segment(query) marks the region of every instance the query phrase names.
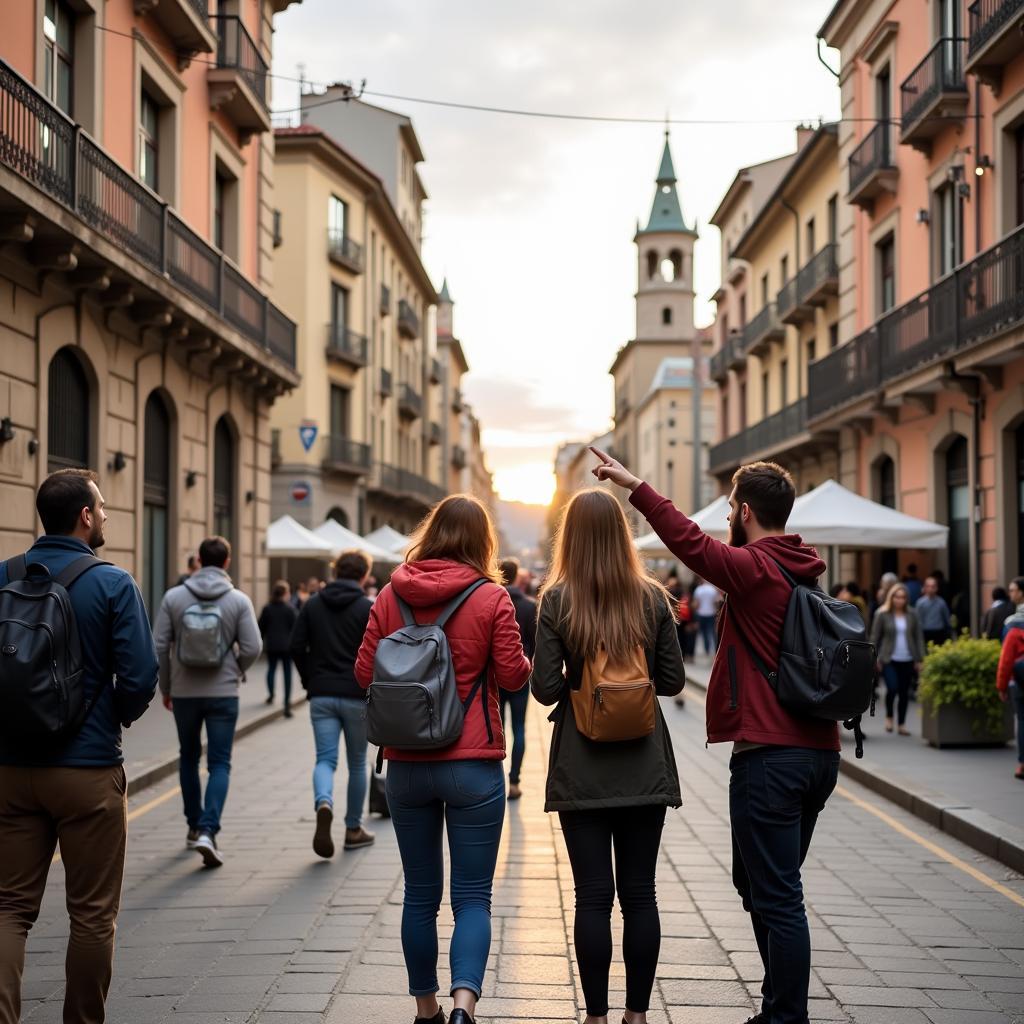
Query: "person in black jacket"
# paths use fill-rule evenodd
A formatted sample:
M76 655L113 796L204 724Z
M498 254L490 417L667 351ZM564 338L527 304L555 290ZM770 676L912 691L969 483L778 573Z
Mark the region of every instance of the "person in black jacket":
M335 853L330 831L333 819L333 781L338 759L340 734L344 730L348 777L344 849L349 850L373 844L375 835L362 827L363 810L367 792L367 749L365 693L354 677L354 662L366 629L372 603L362 590L371 568L370 556L359 550L342 551L334 565L335 579L320 591L311 595L302 607L291 638L291 654L308 695L317 756L313 777L314 799L317 823L312 847L319 856L329 858Z
M545 810L558 812L573 874L576 898L574 940L589 1020L608 1017L609 972L612 955L611 912L616 890L623 918L623 954L626 976L626 1022L645 1021L660 953L660 921L655 892L655 875L667 807L681 806L680 786L670 735L658 702L654 703L654 732L640 738L596 743L578 729L570 691L580 689L585 663L604 651L612 662L624 661L641 647L656 695L674 696L683 690L685 676L671 600L665 588L643 571L622 507L606 489L577 492L566 508L556 534L551 572L542 591L531 687L534 696L542 705L556 705L549 760Z
M526 716L529 700L529 687L524 687L517 691L499 690L502 722L504 727L506 707L511 710L511 726L513 738L509 779L508 801L521 798L520 773L526 747L525 728ZM515 558L503 560L500 567L504 584L512 600L525 654L532 661L534 655L537 617L537 604L517 585L520 574L520 564Z
M265 703L272 704L274 700L277 665L281 663L284 679L284 717L292 717L290 702L292 683L292 661L290 651L291 636L299 612L290 604L290 586L285 580L279 580L274 584L271 602L265 605L260 614L258 624L268 662L267 681L268 696Z

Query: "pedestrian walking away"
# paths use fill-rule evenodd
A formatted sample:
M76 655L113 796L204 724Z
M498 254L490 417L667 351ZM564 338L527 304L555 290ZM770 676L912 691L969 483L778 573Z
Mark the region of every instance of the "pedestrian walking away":
M672 598L666 589L643 570L622 507L609 492L597 488L576 493L567 506L556 534L551 572L543 588L531 690L540 703L555 706L544 810L558 812L575 884L574 941L585 999L588 1024L604 1024L609 1017L608 992L612 955L611 910L617 892L623 918L623 957L626 975L625 1022L644 1024L657 969L661 936L655 877L666 808L681 806L680 788L671 739L655 695L674 696L682 691L685 679Z
M271 601L262 608L258 621L258 625L267 659L267 704L273 704L275 696L275 684L278 666L282 668L283 682L284 717L292 717L290 702L292 686L292 657L290 652L291 636L298 614L290 602L290 586L285 580L278 580L273 587Z
M204 539L199 548L200 569L188 582L165 593L155 624L155 639L160 668L160 686L164 705L174 715L179 741L179 777L187 826L186 847L197 851L206 867L219 867L224 859L217 840L228 791L232 748L239 707L238 689L246 671L260 655L262 644L256 615L249 597L235 588L228 574L231 560L231 544L221 536ZM199 777L203 727L206 731L208 780L204 794Z
M47 685L20 703L17 698L23 672L31 666L31 655L5 670L0 709L0 1024L18 1024L22 1017L21 989L27 934L38 917L52 859L59 842L71 929L65 958L64 1022L99 1024L105 1019L105 1003L112 976L115 928L120 900L126 848L127 815L121 729L142 717L157 687L157 658L142 596L130 573L91 556L104 544L105 503L91 471L67 468L50 475L39 488L35 504L45 532L24 555L0 564L0 643L18 647L29 601L39 609L58 606L67 611L49 632L55 646L42 665ZM56 681L65 688L60 708L76 704L80 713L62 727L47 714L46 700L57 666L68 671ZM54 601L38 601L47 592Z
M953 636L952 624L950 610L945 600L939 593L939 582L934 575L928 577L924 582L921 596L915 604L914 609L921 627L926 644L931 643L942 644Z
M520 774L526 748L526 719L530 694L529 686L515 691L500 689L500 703L503 728L508 709L513 738L509 778L508 800L513 801L521 798ZM519 561L511 558L502 561L500 568L504 584L512 600L525 654L532 661L534 656L537 621L537 602L528 596L518 584L521 573Z
M695 580L695 586L693 590L693 602L695 606L698 627L705 654L710 656L714 655L717 648L716 621L721 596L717 588L706 580L699 582Z
M450 946L452 1024L472 1024L482 988L491 939L491 895L507 799L501 761L506 755L497 688L514 691L526 685L530 670L511 599L498 569L496 532L485 506L471 495L452 495L438 504L418 529L405 560L374 603L355 669L358 682L367 688L373 727L411 735L405 749L387 745L387 793L405 876L401 937L411 995L416 999L417 1024L443 1024L446 1015L437 1002L437 917L444 887L443 833L446 825L451 868L450 895L455 924ZM417 663L424 665L425 676L410 674ZM444 675L429 674L434 665L444 665ZM433 744L454 735L442 748Z
M1017 601L1017 612L1006 619L997 674L996 685L1001 700L1012 702L1016 717L1017 763L1015 778L1024 781L1024 577L1016 577L1007 588L1011 601Z
M893 731L894 703L896 707L898 732L903 736L911 735L905 725L910 693L925 654L925 640L917 614L909 605L909 593L905 584L899 583L890 588L884 603L877 611L872 625L871 640L877 650L877 666L886 684L886 715L885 728L888 733Z
M998 586L993 588L991 594L993 603L984 613L981 624L981 636L990 639L1001 640L1004 625L1006 621L1015 611L1015 606L1011 601L1007 588Z
M759 1024L807 1024L811 947L800 874L816 822L837 782L840 744L836 722L790 714L777 699L761 666L779 666L782 629L793 587L789 579L812 582L824 572L825 565L812 548L784 530L796 495L792 479L782 467L764 462L742 466L734 473L730 504L728 544L712 539L667 500L605 453L593 449L599 460L594 475L630 490L630 503L643 515L671 553L727 595L720 628L720 644L710 676L706 705L708 742L733 742L729 799L733 850L733 881L750 917L764 972Z
M372 562L366 552L351 550L342 552L333 565L334 579L304 603L291 638L291 656L295 661L303 686L307 692L316 749L313 783L316 826L312 847L319 857L331 858L335 850L332 836L334 775L338 764L340 737L344 734L348 776L345 821L344 849L352 850L373 844L375 836L362 826L367 791L366 694L354 676L355 660L362 642L373 602L364 593Z

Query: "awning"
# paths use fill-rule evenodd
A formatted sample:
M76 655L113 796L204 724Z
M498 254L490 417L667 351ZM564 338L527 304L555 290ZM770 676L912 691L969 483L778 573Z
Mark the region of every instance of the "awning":
M330 559L334 553L333 546L307 529L290 516L286 514L269 525L266 536L266 553L269 557Z
M366 540L387 551L403 555L411 542L411 538L402 534L389 525L385 525L367 535Z
M365 552L376 562L395 565L402 561L401 556L389 551L349 530L333 519L328 519L312 532L316 537L330 544L335 553L352 549L359 549Z

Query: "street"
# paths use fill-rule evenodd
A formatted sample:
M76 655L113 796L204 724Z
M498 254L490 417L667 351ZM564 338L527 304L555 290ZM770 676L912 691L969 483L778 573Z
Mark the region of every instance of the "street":
M412 1015L399 937L402 890L400 863L390 822L369 819L378 838L375 847L320 862L311 851L313 743L304 706L293 720L275 722L238 743L221 839L228 862L219 871L202 870L197 855L184 850L184 826L176 786L164 783L130 800L129 850L108 1019L111 1024L200 1024L407 1021ZM1018 1024L1024 1020L1024 879L843 778L821 820L804 873L814 945L811 1020L887 1024ZM669 815L658 878L664 939L650 1019L654 1024L740 1024L753 1010L761 970L749 924L731 884L727 808L727 749L704 747L703 708L695 691L683 711L664 701L675 740L685 806ZM541 810L548 722L536 704L531 707L523 799L509 808L494 895L494 941L478 1021L576 1022L585 1016L572 962L572 879L555 817ZM23 1017L34 1024L60 1021L66 923L60 864L53 869L40 920L29 938ZM452 921L446 905L438 921L442 938L441 987L447 991L446 941ZM612 1021L622 1005L622 965L613 963Z

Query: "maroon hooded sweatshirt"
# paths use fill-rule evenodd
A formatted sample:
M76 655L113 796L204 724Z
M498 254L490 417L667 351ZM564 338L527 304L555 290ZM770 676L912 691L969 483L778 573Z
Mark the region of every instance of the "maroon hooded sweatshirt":
M719 630L720 641L711 674L706 705L708 742L734 741L835 750L841 749L837 723L792 715L782 707L751 656L744 637L768 667L778 666L781 633L791 589L776 561L801 582L815 580L826 568L814 548L804 544L798 535L771 536L737 548L711 538L645 482L633 492L629 501L642 513L673 555L727 595Z

